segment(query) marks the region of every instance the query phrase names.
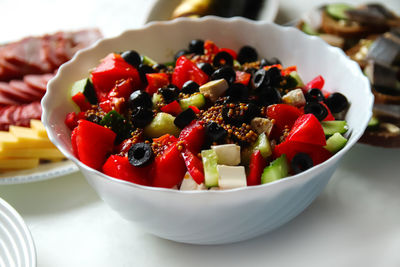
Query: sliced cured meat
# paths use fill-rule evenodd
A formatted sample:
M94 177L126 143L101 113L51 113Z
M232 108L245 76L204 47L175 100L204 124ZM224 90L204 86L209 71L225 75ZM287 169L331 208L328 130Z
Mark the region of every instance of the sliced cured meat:
M12 105L5 107L0 110L0 130L8 130L10 125L25 126L29 126L31 119L40 119L42 111L39 100L29 104L21 105Z
M30 75L25 75L23 79L26 84L35 89L43 92L44 93L46 92L47 84L50 79L54 77L54 74L47 74L37 75L34 74Z
M0 113L0 130L8 130L9 126L13 124L14 123L13 116L12 116L18 105L13 105L2 109Z
M81 49L89 46L101 38L102 38L102 36L101 32L97 29L86 29L88 30L83 30L75 32L72 33L72 39L74 47L73 50L74 53L79 50Z
M9 82L10 87L14 89L31 97L31 101L40 100L44 94L43 90L36 90L35 88L31 87L24 82L20 80L13 80Z
M32 101L33 100L32 97L21 92L13 89L8 83L4 82L0 82L0 92L19 103L28 103Z
M0 91L0 105L15 105L20 103L16 101L8 96L4 94Z

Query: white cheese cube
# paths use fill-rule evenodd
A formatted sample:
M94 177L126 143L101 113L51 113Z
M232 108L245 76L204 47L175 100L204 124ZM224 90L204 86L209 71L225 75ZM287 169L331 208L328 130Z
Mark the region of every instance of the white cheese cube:
M291 91L290 91L282 97L282 99L283 103L284 103L295 106L301 106L305 105L306 101L304 95L302 91L302 89L296 89Z
M181 191L198 190L207 190L206 185L205 187L204 183L198 184L196 182L187 171L186 173L183 180L182 181L180 188Z
M244 166L234 166L218 165L217 167L219 175L218 184L220 189L230 189L242 187L246 187L247 185L245 170Z
M256 132L256 133L260 135L260 134L265 133L267 137L268 136L269 136L274 124L273 124L271 120L267 119L268 118L254 117L251 122L251 126Z
M226 165L235 166L239 164L240 164L241 155L240 150L240 146L239 146L235 144L222 144L224 145L211 146L211 147L215 152L217 155L217 163L222 165Z
M226 80L224 79L220 79L218 80L214 80L207 83L199 87L199 91L207 98L211 100L211 102L215 102L218 98L220 96L227 90L229 86Z

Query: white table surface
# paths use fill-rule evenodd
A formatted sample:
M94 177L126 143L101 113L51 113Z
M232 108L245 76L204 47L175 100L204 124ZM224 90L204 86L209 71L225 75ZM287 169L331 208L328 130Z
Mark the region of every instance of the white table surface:
M0 186L0 196L13 206L22 216L32 233L36 247L39 267L88 266L252 266L371 266L400 267L400 163L400 149L385 149L356 144L345 157L322 194L298 217L274 232L251 240L229 245L217 246L198 246L176 243L158 238L144 232L133 224L123 219L101 201L88 184L81 173L77 173L46 181L26 184ZM125 0L106 1L50 0L27 1L17 0L0 0L0 26L0 42L15 40L26 35L95 26L99 26L106 36L117 34L125 29L138 27L142 24L155 1ZM303 1L287 0L282 2L276 22L283 23L297 18L300 13L323 1ZM385 2L400 14L400 0Z

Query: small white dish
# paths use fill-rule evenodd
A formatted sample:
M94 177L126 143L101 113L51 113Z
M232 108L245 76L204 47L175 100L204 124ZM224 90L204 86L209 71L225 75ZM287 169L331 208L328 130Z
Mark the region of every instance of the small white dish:
M265 22L258 22L240 18L224 19L210 16L197 19L183 18L171 21L149 23L142 28L128 31L114 38L101 40L91 47L77 53L72 60L62 66L55 77L49 82L47 92L42 101L43 113L42 119L51 140L69 159L76 163L90 184L97 192L101 198L123 217L134 222L149 232L164 238L181 242L197 244L217 244L230 243L248 239L268 232L288 222L304 210L321 192L338 166L342 157L357 141L364 131L372 114L373 95L371 94L369 82L356 63L348 59L340 49L329 46L319 38L308 36L296 29ZM71 132L64 123L65 115L75 109L69 98L69 88L73 82L89 76L89 70L98 65L100 60L111 52L133 49L160 62L168 62L178 50L187 45L189 41L197 38L213 40L217 45L237 50L244 45L251 45L258 50L260 57L278 57L285 66L297 65L300 75L304 81L309 81L321 74L325 79L325 88L345 94L351 103L346 119L351 130L349 141L343 149L326 161L302 173L264 185L219 191L186 191L142 186L112 178L81 163L73 154L70 139Z
M36 267L36 252L33 240L30 232L22 218L15 209L4 200L0 198L0 266L9 267Z

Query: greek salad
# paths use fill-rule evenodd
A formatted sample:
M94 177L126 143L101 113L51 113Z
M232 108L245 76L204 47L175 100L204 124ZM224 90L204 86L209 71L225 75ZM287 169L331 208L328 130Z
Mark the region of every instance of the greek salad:
M171 62L158 62L134 50L110 53L103 58L97 67L91 70L89 77L75 82L70 89L72 100L80 110L66 115L65 123L71 130L71 143L74 154L83 163L112 177L141 185L186 190L218 190L265 184L302 172L325 161L346 145L348 126L343 118L350 104L345 96L338 92L332 93L324 88L324 78L319 75L307 83L302 80L296 66L284 67L278 58L261 58L255 47L245 45L238 50L222 47L210 40L195 39L185 48L177 52Z

